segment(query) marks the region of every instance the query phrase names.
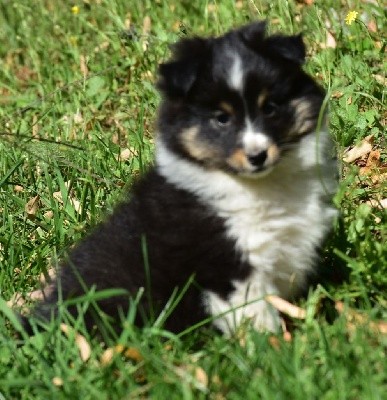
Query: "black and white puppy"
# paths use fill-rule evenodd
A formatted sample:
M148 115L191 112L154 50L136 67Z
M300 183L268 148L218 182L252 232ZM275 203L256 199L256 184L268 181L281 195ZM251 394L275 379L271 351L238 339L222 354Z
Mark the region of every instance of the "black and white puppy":
M84 294L86 289L124 288L128 294L103 300L99 304L103 311L115 318L127 312L130 302L142 287L145 291L139 302L136 323L141 326L153 310L156 314L162 312L174 292L192 282L164 326L173 331L178 331L213 316L213 325L229 335L246 319L257 329L276 331L280 322L278 313L263 298L273 293L287 299L294 298L306 286L308 276L315 271L317 250L330 229L336 212L330 202L335 186L336 166L322 108L326 93L301 69L306 54L301 36L265 35L265 22L257 22L229 32L222 37L183 39L173 47L173 59L160 67L159 88L163 96L159 114L155 165L131 190L127 200L118 206L112 215L74 248L63 262L49 297L36 307L35 314L40 318L48 318L56 307L59 297L66 299ZM95 323L91 312L85 315L89 328Z

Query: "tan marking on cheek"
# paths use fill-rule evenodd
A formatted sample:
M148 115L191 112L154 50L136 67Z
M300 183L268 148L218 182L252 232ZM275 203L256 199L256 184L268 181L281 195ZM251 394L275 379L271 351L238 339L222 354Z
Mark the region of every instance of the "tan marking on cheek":
M263 89L261 93L259 95L257 101L258 107L261 108L266 100L268 95L268 94L267 90Z
M199 126L193 126L182 131L180 135L180 140L184 148L191 157L200 161L209 160L217 156L217 151L208 144L200 141L200 138L198 138Z
M278 159L280 154L278 146L276 144L272 144L268 149L267 152L267 156L268 160L270 163L271 164L275 163Z
M224 111L229 114L234 115L235 115L235 111L232 105L229 103L222 101L219 105L220 109Z
M317 124L317 120L311 119L312 111L310 103L306 100L294 100L291 104L294 108L295 122L289 133L289 136L294 137L301 136L310 132L314 130Z
M237 170L242 170L249 169L250 165L247 158L245 152L241 149L237 149L239 150L234 151L232 155L227 159L228 164Z

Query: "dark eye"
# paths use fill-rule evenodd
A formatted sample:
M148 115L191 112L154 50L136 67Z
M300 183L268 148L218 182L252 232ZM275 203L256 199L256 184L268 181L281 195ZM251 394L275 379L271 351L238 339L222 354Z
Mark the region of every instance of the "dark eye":
M271 101L267 101L262 105L261 110L264 115L268 117L274 117L277 113L278 109L278 105L275 102Z
M231 121L231 116L229 113L221 111L220 111L215 114L215 120L219 126L224 126L228 125Z

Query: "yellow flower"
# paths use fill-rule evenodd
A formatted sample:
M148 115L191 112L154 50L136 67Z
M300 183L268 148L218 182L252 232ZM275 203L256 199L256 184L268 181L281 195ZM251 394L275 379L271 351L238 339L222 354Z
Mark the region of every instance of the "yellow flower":
M80 9L78 6L74 6L71 8L71 12L75 15L77 15L79 13Z
M345 18L345 22L347 25L351 25L356 19L358 15L358 12L356 11L350 11Z

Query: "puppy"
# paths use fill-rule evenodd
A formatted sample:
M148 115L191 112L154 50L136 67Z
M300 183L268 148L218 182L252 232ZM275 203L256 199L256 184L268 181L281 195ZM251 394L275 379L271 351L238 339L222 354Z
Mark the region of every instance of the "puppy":
M301 36L265 35L265 22L257 22L229 32L220 37L183 39L174 46L172 60L160 66L158 87L163 96L159 112L155 165L132 188L125 201L118 205L113 214L77 245L61 263L57 278L50 289L50 295L36 307L34 314L39 319L47 319L56 314L58 301L81 296L90 289L97 291L112 288L125 289L120 295L100 300L97 306L119 323L135 298L138 304L135 323L140 326L159 315L164 315L164 328L177 332L207 319L225 334L232 334L245 319L259 330L276 331L280 323L279 314L264 299L266 295L275 294L287 299L295 298L307 285L308 277L316 271L317 251L330 229L336 213L330 202L336 186L336 167L323 108L325 93L301 68L306 54ZM91 305L84 315L89 330L99 321ZM177 292L180 300L168 309ZM79 312L73 304L68 310L75 315Z

